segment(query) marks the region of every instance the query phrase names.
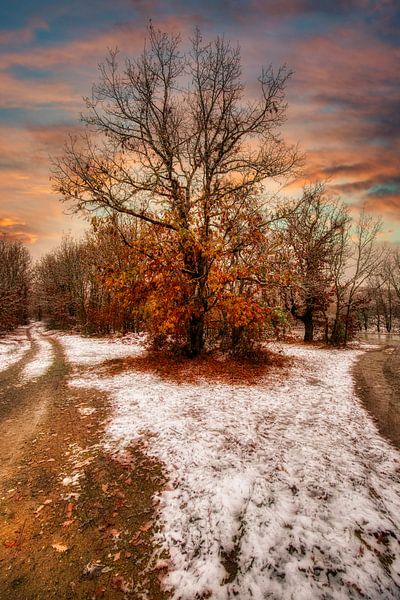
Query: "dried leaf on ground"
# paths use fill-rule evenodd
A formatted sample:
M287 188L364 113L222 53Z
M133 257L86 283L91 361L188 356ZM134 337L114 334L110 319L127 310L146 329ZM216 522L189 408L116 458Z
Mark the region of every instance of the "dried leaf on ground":
M147 532L153 526L154 522L154 521L149 520L151 521L148 521L140 527L140 531L143 532Z
M114 588L124 593L128 593L132 592L133 588L133 582L132 580L126 581L123 576L117 575L112 578L112 584Z
M66 545L62 543L55 543L50 546L53 548L58 552L61 553L63 553L67 551L69 547Z
M7 548L11 548L15 547L19 545L19 542L16 540L7 540L3 542L4 547Z
M70 501L67 505L65 512L66 516L69 518L71 518L73 510L75 505L72 503Z

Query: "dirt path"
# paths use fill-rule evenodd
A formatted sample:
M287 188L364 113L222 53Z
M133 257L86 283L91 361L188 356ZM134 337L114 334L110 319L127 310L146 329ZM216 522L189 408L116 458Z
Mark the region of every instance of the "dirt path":
M354 373L357 391L364 404L373 417L381 433L400 449L400 346L387 345L382 348L371 350L361 356L354 369Z
M167 598L160 588L160 579L164 572L153 544L155 513L152 497L164 484L161 466L147 458L137 446L122 461L105 454L101 445L104 423L109 413L108 398L97 391L76 389L68 386L69 366L66 362L61 346L55 338L45 336L51 341L54 351L54 360L49 370L36 380L24 381L23 368L36 356L38 349L35 340L31 340L32 347L21 361L0 374L0 600L86 599L99 598L109 599L146 597L156 600Z

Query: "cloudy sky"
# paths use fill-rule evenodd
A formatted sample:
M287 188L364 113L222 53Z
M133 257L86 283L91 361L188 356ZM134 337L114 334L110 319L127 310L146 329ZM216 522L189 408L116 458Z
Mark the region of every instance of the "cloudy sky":
M79 116L84 107L82 97L89 94L92 85L97 79L97 66L109 49L118 46L123 53L134 54L141 50L149 18L160 29L181 32L184 38L190 36L197 25L205 36L223 35L241 45L245 81L251 89L262 66L287 64L295 72L288 86L289 107L285 135L287 141L298 141L307 158L304 180L330 179L330 186L354 207L364 206L384 218L387 239L400 242L400 68L400 3L396 0L160 0L2 0L0 11L0 231L25 239L36 257L56 245L63 233L81 231L83 226L79 219L66 214L66 207L60 203L49 182L49 156L60 154L65 136L80 127Z

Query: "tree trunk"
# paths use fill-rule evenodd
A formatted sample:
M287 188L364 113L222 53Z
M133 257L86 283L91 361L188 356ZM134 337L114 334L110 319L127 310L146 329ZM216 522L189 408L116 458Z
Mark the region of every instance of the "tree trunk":
M335 317L330 338L330 342L332 345L336 345L340 344L341 340L340 338L341 336L341 324L340 320L341 314L341 306L338 300L337 299L336 306Z
M307 308L302 319L304 324L305 329L304 340L305 342L309 342L313 341L314 326L313 319L313 312L311 308Z
M189 322L187 348L187 352L190 357L195 357L199 355L204 349L204 314L199 315L201 316L192 315Z
M207 301L205 295L206 290L205 286L206 282L206 259L203 253L193 251L192 247L189 247L184 257L185 268L190 272L190 279L193 286L191 299L194 303L197 310L189 319L187 334L187 354L191 357L195 357L203 352L205 344L205 315L207 311Z
M351 300L349 299L348 305L347 305L345 318L344 327L344 336L343 340L344 346L347 346L348 339L349 333L350 317L352 305L351 304Z

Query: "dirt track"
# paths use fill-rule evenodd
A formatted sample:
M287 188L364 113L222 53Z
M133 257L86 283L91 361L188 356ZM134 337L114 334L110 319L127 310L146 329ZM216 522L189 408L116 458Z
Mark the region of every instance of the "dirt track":
M363 354L355 366L354 371L357 392L368 410L373 417L381 433L400 450L400 346L389 345Z
M167 597L160 589L160 578L165 570L154 568L153 530L155 509L152 497L162 486L164 481L160 465L150 460L138 447L132 448L124 462L103 452L101 442L105 420L109 413L108 396L92 390L71 388L68 383L70 369L59 343L54 337L46 336L51 341L54 351L53 364L45 374L31 381L24 380L22 373L24 366L37 355L37 344L31 339L31 348L22 360L0 374L0 600L65 600L137 598L144 591L154 600ZM73 475L75 467L80 471L79 485L65 486L63 478ZM95 410L90 414L82 414L78 409L83 406L90 406Z

